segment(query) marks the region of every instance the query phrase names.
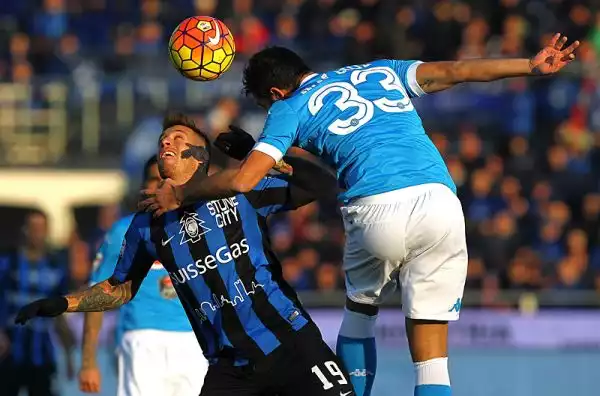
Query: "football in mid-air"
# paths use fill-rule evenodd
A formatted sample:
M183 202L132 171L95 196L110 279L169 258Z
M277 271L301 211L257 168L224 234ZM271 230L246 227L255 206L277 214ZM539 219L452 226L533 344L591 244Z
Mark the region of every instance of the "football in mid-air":
M172 34L169 41L169 52L172 63L181 74L187 78L198 81L208 81L217 79L231 66L235 53L235 44L233 36L227 26L221 21L215 18L207 16L194 16L186 19L179 24Z

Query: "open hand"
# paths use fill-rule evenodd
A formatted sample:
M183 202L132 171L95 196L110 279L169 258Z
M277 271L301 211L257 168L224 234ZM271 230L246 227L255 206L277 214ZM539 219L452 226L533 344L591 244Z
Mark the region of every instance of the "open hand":
M138 204L138 210L154 213L154 217L158 217L167 212L179 208L183 200L177 195L180 195L179 187L174 185L173 181L169 179L165 179L160 183L156 189L150 189L142 190L141 193L142 198Z
M570 45L563 49L563 48L567 41L567 37L558 33L553 36L548 45L541 49L534 57L530 59L530 65L531 69L534 74L543 75L553 74L559 71L575 59L575 50L579 47L580 43L579 41L575 41Z

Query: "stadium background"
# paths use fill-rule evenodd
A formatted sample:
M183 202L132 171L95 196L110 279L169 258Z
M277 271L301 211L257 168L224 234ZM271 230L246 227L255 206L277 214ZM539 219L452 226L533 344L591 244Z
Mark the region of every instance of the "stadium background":
M462 321L451 326L451 370L457 395L596 395L595 377L600 363L600 242L599 238L600 206L600 93L597 57L600 52L600 2L593 0L422 0L168 0L24 0L0 2L0 248L17 246L25 209L38 207L50 214L50 244L63 251L73 290L86 284L95 248L121 208L129 209L141 177L142 162L153 152L165 109L188 111L213 138L232 122L258 133L265 116L240 94L240 72L245 58L268 44L284 45L300 51L317 70L384 57L429 60L530 56L554 30L583 41L578 60L556 78L516 79L488 84L471 84L415 101L428 131L448 163L467 216L470 262ZM283 261L285 275L320 322L328 341L334 340L344 296L340 267L343 232L334 201L314 205L271 220L274 246ZM238 52L234 67L215 83L188 82L169 67L166 46L169 34L179 21L190 15L212 15L223 19L235 35ZM398 308L384 312L377 334L381 344L375 395L411 394L413 378ZM103 337L104 395L114 395L114 373L109 319ZM60 374L61 395L77 395L76 384ZM74 330L81 332L80 315L69 316ZM218 156L214 165L225 166L227 159Z

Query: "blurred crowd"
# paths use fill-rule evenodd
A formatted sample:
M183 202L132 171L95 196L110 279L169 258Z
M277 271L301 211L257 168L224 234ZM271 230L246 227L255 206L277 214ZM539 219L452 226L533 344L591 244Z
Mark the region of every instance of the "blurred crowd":
M165 59L167 38L179 21L190 15L213 15L223 19L234 33L240 61L266 45L275 44L294 48L319 67L364 62L379 57L430 60L528 56L537 51L550 32L558 31L583 42L578 59L561 78L542 81L517 79L491 87L512 94L501 102L475 101L457 123L428 113L423 104L424 122L446 160L459 191L467 220L470 260L467 288L489 290L600 289L600 95L596 57L600 50L600 2L595 0L256 0L23 0L0 2L0 81L29 82L33 78L107 79L124 74L140 73L141 59L158 55ZM298 290L329 291L343 289L341 265L344 234L334 198L328 203L314 204L271 220L272 243L283 264L286 279ZM88 231L74 235L70 262L72 275L84 285L97 244L117 214L106 208ZM214 137L232 121L259 130L262 118L246 110L240 98L227 96L205 112L198 122ZM476 122L480 107L490 106L501 119L493 126ZM216 160L221 167L227 162L222 156Z

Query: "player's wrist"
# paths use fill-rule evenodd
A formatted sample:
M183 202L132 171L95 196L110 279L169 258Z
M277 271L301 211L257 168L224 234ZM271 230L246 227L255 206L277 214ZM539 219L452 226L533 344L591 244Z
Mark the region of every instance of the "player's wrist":
M527 74L530 76L537 76L542 74L540 72L539 74L539 70L537 67L534 62L534 57L532 57L527 59Z
M69 304L67 298L60 296L58 297L52 297L44 299L40 303L40 308L38 312L38 316L45 317L54 317L60 315L68 310Z

